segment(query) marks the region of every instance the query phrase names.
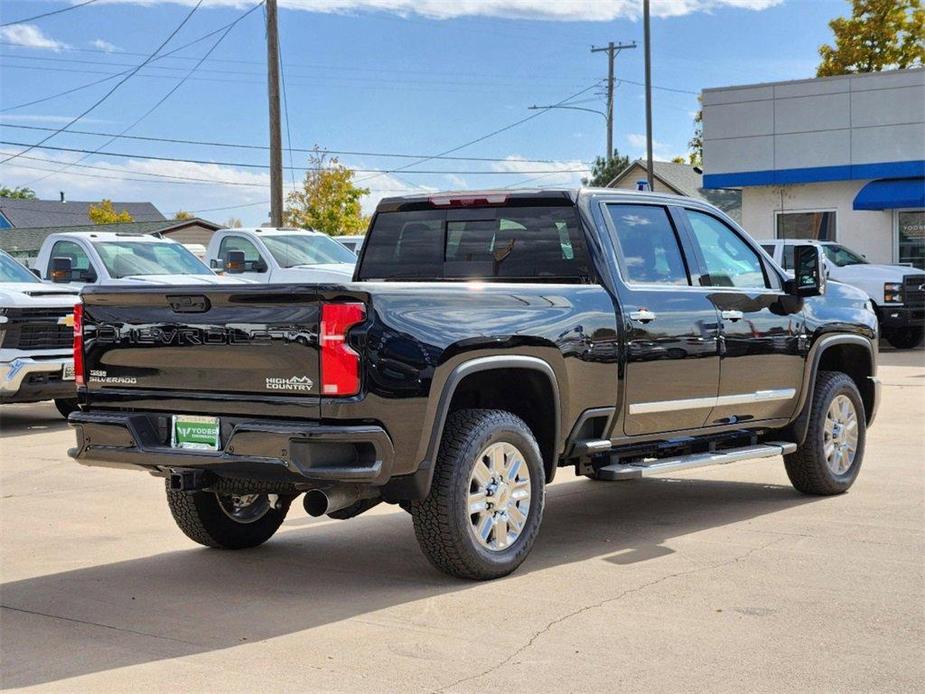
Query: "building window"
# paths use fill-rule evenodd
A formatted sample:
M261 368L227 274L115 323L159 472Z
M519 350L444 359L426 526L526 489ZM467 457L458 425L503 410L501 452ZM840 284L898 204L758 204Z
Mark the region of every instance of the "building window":
M836 241L836 211L816 211L814 212L777 212L777 239L793 239L827 241Z
M920 269L925 269L925 210L897 212L898 250L898 262L902 264L909 264Z

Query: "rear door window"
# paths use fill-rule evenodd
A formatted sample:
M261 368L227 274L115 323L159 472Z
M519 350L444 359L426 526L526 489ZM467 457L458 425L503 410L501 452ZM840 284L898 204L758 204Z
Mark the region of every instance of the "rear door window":
M690 281L677 234L664 207L649 205L608 204L607 209L614 227L620 258L621 270L627 283L636 284L690 285Z
M365 245L359 279L412 280L491 280L553 282L586 282L590 280L591 268L575 208L560 206L386 212L377 214Z

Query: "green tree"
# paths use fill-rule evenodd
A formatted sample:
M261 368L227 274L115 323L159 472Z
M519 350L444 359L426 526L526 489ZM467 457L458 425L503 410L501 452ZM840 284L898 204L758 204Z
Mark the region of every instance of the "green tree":
M134 221L133 217L127 210L117 211L114 208L111 200L107 199L103 199L99 205L91 205L88 210L88 217L93 224L99 224L129 223Z
M694 132L688 144L689 150L688 159L688 163L693 166L703 167L703 110L701 105L694 117ZM698 96L698 100L702 102L702 98Z
M613 157L609 160L599 156L595 159L592 168L592 175L588 178L582 178L582 184L587 186L604 187L608 184L630 165L629 157L620 154L616 148L613 150Z
M0 197L14 199L27 199L31 200L36 198L36 194L32 189L25 187L17 187L11 188L4 186L0 186Z
M285 216L287 225L317 230L333 236L362 233L368 224L368 218L362 214L360 199L369 193L369 189L356 186L353 181L354 171L339 163L337 158L327 159L326 155L317 146L309 156L309 168L306 172L302 186L288 195Z
M194 216L191 212L184 210L178 210L175 214L174 219L181 221L189 220L194 218Z
M851 17L838 17L828 23L834 34L834 46L826 44L820 46L819 53L822 59L817 69L817 77L878 71L889 69L915 67L925 63L925 13L920 0L850 0L852 5Z

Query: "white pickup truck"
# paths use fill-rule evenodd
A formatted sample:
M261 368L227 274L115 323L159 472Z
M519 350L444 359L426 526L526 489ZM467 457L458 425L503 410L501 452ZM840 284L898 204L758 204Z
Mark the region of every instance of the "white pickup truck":
M0 252L0 404L53 400L61 414L66 416L77 407L73 359L73 309L79 298L77 289L45 284L7 254Z
M238 280L218 276L181 244L171 240L154 236L101 231L97 232L64 232L52 234L45 239L33 267L38 276L53 282L81 286L87 284L143 284L176 285L242 283Z
M837 243L789 239L785 240L767 240L759 242L782 268L792 273L794 248L799 245L813 244L822 248L825 265L831 279L853 286L865 292L871 300L878 316L881 334L893 347L900 349L914 348L921 343L925 334L925 271L910 266L872 264L863 255Z
M357 256L326 234L302 229L272 228L234 228L215 231L211 239L205 256L210 267L249 281L267 284L296 283L350 282L353 276Z

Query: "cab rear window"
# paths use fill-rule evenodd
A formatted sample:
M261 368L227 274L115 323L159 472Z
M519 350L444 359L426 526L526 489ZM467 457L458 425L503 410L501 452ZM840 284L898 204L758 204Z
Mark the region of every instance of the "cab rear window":
M365 243L358 278L362 280L489 280L580 283L590 281L591 270L575 207L539 207L489 208L384 212L378 213Z

